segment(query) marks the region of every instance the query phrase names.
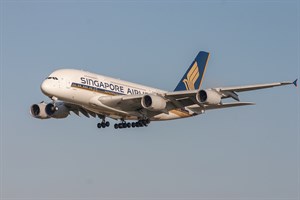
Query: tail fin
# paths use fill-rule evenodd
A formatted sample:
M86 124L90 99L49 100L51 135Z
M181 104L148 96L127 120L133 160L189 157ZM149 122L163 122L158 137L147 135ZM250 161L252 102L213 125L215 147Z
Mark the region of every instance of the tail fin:
M174 91L191 90L199 89L201 86L202 80L209 57L210 54L208 52L200 51L188 69L185 74L180 81Z

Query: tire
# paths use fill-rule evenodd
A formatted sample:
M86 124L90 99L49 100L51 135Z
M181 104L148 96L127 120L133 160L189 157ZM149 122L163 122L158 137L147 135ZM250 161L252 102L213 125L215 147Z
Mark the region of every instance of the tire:
M150 124L150 120L148 119L145 120L146 124Z
M119 123L118 126L119 129L122 129L123 128L123 124L121 123Z
M132 122L131 125L132 128L135 128L136 126L135 122Z
M142 122L138 122L139 126L139 127L143 127L143 123Z

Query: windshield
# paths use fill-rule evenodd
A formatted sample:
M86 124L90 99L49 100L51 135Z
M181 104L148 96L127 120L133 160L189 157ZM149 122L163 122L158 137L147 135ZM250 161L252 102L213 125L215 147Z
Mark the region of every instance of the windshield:
M58 80L58 78L56 77L48 77L45 79L49 79Z

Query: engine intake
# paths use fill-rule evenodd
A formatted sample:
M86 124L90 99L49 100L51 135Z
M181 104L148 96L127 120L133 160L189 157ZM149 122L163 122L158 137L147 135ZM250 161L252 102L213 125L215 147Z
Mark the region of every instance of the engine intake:
M38 104L33 104L30 108L30 112L33 117L40 119L45 119L49 118L49 117L45 111L45 108L47 104L43 102L42 102Z
M142 107L151 111L157 111L164 110L166 107L166 103L165 99L159 96L155 95L146 95L141 99L141 103Z
M205 104L216 105L221 103L221 95L215 91L213 90L201 90L197 93L196 98L199 103Z

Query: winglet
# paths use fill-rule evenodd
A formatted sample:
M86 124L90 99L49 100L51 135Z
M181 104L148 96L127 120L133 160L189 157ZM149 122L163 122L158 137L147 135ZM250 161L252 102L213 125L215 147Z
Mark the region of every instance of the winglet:
M294 80L296 81L293 81L294 86L297 87L299 85L297 83L298 79Z

